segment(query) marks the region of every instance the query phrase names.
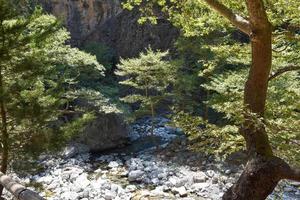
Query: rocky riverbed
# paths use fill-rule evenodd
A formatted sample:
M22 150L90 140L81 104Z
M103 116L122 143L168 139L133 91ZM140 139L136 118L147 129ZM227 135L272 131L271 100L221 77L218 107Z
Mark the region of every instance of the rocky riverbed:
M164 199L206 200L211 199L216 200L220 199L225 191L233 184L243 168L243 162L235 163L217 161L212 157L189 151L186 147L186 142L185 138L178 129L175 129L167 125L168 120L164 118L160 117L157 121L154 131L154 135L151 135L150 119L143 119L132 125L132 129L130 133L131 145L117 150L110 151L100 154L92 154L85 152L83 147L80 151L73 147L67 147L62 154L54 156L40 156L39 164L44 170L34 175L26 176L19 180L22 183L30 186L39 191L45 197L50 200L117 200ZM296 199L300 199L299 183L288 184L281 182L269 199L284 199L289 200Z

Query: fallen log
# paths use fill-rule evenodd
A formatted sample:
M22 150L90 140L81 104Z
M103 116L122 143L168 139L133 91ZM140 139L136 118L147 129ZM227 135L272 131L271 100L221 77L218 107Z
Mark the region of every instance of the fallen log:
M0 184L7 190L18 200L46 200L35 192L31 190L28 189L22 185L16 182L10 177L0 172Z

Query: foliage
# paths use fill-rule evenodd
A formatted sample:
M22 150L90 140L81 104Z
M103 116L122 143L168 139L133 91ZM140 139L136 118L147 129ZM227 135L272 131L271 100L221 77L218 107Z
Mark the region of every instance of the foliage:
M91 54L96 56L98 62L102 64L106 69L106 71L110 71L113 67L116 62L116 56L114 51L110 48L104 44L100 43L92 42L88 42L90 43L85 44L83 48L86 52L91 53Z
M0 72L2 77L1 84L1 102L4 106L7 117L7 126L9 134L9 149L22 151L23 147L27 146L43 134L47 137L50 137L51 127L64 113L70 107L66 106L75 99L69 95L78 89L76 85L81 73L86 70L91 70L98 75L103 75L104 68L97 62L96 57L65 44L70 39L70 35L59 23L55 17L43 14L42 10L38 8L31 14L27 16L20 15L10 4L10 1L1 1L0 6ZM81 125L89 119L82 113L82 118L78 119ZM2 136L1 141L6 140ZM2 121L1 127L5 126Z
M178 58L174 61L174 65L177 66L176 74L174 74L175 81L174 86L172 92L174 96L174 105L177 109L194 114L205 115L203 107L206 107L202 103L207 97L207 91L200 85L206 81L207 81L207 77L199 77L199 71L205 68L206 70L206 63L214 58L215 58L210 48L206 47L204 44L211 40L200 37L193 37L187 38L182 36L177 39L176 45ZM203 60L199 60L200 57Z
M240 39L232 38L234 29L228 20L217 12L213 12L205 0L201 1L188 0L178 1L152 0L150 1L136 0L127 0L123 6L129 10L138 5L143 15L141 22L148 20L155 23L157 22L156 9L160 8L174 25L180 28L184 36L189 37L200 37L200 45L193 45L201 47L199 52L206 48L213 56L203 55L199 56L199 63L202 68L198 74L208 82L202 86L212 94L207 103L215 110L223 114L226 119L226 124L222 127L212 125L208 125L206 121L196 116L193 116L188 113L177 111L175 117L175 122L184 128L188 134L197 136L203 139L209 137L214 138L210 142L218 153L220 148L227 151L227 149L220 146L225 145L232 149L241 149L241 136L237 135L237 127L244 121L242 112L246 112L243 106L243 96L244 86L248 71L247 69L250 65L251 57L249 38L241 34L244 39ZM290 72L269 82L268 96L265 121L252 114L257 124L262 124L266 127L271 142L276 154L299 165L299 122L299 102L294 100L299 98L299 74ZM273 38L272 43L273 47L272 68L273 72L284 67L294 65L299 65L299 55L297 55L300 50L299 29L299 24L300 14L299 10L300 2L296 0L290 0L287 7L286 0L269 0L264 2L268 17L273 26ZM220 0L218 1L230 9L233 13L237 13L246 19L249 19L246 7L245 1ZM193 126L189 127L186 122L194 120ZM222 130L231 130L226 132L225 137ZM200 140L200 146L206 141ZM198 128L202 126L206 127L206 129ZM223 142L219 143L221 137ZM218 37L211 38L213 35ZM229 137L230 134L235 137Z
M114 72L117 60L116 54L114 50L104 44L95 42L88 42L83 46L83 50L96 56L98 62L102 64L105 68L105 79L92 69L88 71L86 69L81 72L81 76L77 78L79 80L77 84L81 87L85 87L90 91L89 94L91 94L92 90L96 90L94 92L100 91L103 100L106 101L106 106L109 100L111 107L107 106L105 113L114 110L117 112L121 112L125 113L127 109L124 107L126 107L119 99L120 88L118 82L117 78ZM86 97L89 98L91 100L92 97ZM94 104L98 104L96 101Z
M196 1L194 0L186 0L178 1L172 0L168 1L164 0L128 0L123 3L123 7L130 10L137 6L138 6L143 15L143 16L140 22L144 22L148 20L151 22L156 23L158 18L155 11L159 8L161 10L165 13L171 22L182 30L185 36L203 36L215 31L225 32L233 27L228 20L216 12L213 12L205 0ZM295 25L296 28L299 23L300 14L299 11L300 2L297 0L288 0L288 7L286 0L267 0L264 1L267 13L273 26L282 30L287 29L281 25ZM231 9L234 13L238 13L241 17L247 18L246 3L244 0L220 0L218 1Z
M271 144L276 154L298 165L300 161L299 143L300 137L299 131L300 127L298 122L300 118L300 114L298 110L300 94L299 89L299 83L297 73L290 73L270 82L269 87L269 92L266 111L266 119L256 123L263 123L266 128L270 138ZM214 77L211 83L207 84L206 88L215 92L208 103L219 112L224 113L225 117L237 128L243 121L243 104L242 106L243 98L243 83L247 74L247 70L243 70L236 72L230 72ZM227 140L225 137L224 140L227 144ZM281 89L285 87L285 91Z
M225 157L237 151L244 149L244 140L242 136L238 132L238 126L227 124L229 125L220 126L210 123L206 120L199 116L194 116L189 113L186 113L182 111L173 114L172 122L174 126L179 127L186 133L189 139L191 144L191 148L196 151L200 151L208 155L213 154L219 157Z
M154 115L154 106L169 95L167 91L168 86L173 82L174 76L173 77L174 67L167 61L163 60L168 54L168 52L155 52L151 49L147 49L146 53L140 53L140 57L126 60L121 59L121 64L117 65L118 69L116 72L117 75L126 78L119 83L135 89L135 93L124 97L121 100L127 103L139 103L140 107L136 112L142 112L147 111L151 112L152 116Z

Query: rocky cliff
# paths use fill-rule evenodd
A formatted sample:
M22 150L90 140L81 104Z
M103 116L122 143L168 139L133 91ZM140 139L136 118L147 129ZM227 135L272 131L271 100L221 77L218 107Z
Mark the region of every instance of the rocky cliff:
M139 17L139 13L134 11L130 12L122 9L121 0L40 0L46 11L50 12L61 19L71 33L72 37L72 44L79 46L89 42L101 42L116 50L117 54L124 57L129 57L133 56L146 47L150 45L154 48L157 48L165 50L171 47L175 39L178 35L178 31L168 22L165 20L160 20L157 26L149 24L143 25L139 25L137 21Z

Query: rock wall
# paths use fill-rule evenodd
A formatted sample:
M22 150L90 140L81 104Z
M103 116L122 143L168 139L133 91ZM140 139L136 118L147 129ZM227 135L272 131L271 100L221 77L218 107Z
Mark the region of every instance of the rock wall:
M153 25L149 24L143 25L138 25L139 13L136 11L130 12L122 9L121 0L40 0L46 11L53 14L62 20L72 35L72 45L79 46L89 42L101 42L116 50L118 56L129 57L134 56L146 47L150 45L154 48L165 50L171 48L174 41L179 33L170 23L163 19L159 21L158 25Z

